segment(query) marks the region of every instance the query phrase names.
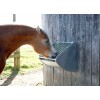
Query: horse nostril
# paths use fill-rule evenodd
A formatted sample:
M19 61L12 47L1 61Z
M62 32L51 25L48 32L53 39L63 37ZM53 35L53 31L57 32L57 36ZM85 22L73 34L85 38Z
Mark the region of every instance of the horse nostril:
M56 57L58 54L59 53L55 53Z
M54 55L52 55L53 60L55 57L56 59L57 53L54 53Z

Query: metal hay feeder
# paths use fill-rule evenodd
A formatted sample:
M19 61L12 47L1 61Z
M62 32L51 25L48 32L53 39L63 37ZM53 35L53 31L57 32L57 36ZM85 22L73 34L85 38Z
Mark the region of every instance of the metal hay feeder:
M40 60L45 64L49 66L56 67L60 67L64 69L64 70L71 71L77 71L78 69L78 64L77 59L78 61L77 50L77 44L73 42L62 42L58 43L55 43L52 45L55 49L58 54L55 59L51 58L47 58L41 55L39 57Z

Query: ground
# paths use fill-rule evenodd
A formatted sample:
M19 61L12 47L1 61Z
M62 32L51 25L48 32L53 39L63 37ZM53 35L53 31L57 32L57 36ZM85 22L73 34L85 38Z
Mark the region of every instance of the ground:
M0 79L0 86L42 86L43 84L43 69L38 69L38 70L27 72L29 73L23 74L18 74L14 76L15 75L9 75L11 76L5 79Z
M42 69L44 67L42 67L43 65L41 61L39 59L39 54L36 53L31 46L27 45L23 45L25 46L20 47L20 71L17 71L15 66L14 68L14 58L9 58L6 62L6 66L4 70L0 76L0 85L3 86L35 86L42 85L43 79L43 73Z

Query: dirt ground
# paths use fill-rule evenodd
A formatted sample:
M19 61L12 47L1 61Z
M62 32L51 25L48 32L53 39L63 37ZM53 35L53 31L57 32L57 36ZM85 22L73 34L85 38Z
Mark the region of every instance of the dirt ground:
M0 80L0 86L42 86L43 84L43 69L40 69L36 71L32 71L22 75L18 74L15 76L11 76L6 79Z

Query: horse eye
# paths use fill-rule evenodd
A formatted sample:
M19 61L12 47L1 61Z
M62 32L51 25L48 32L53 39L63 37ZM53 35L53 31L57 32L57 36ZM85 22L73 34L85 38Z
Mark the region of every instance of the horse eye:
M46 44L50 44L48 39L46 40L45 41Z
M46 40L46 43L49 44L49 40Z

